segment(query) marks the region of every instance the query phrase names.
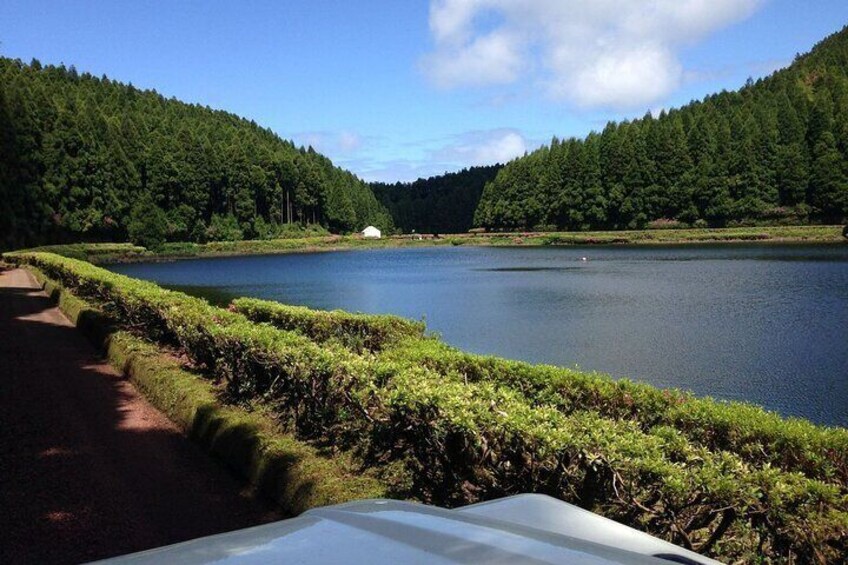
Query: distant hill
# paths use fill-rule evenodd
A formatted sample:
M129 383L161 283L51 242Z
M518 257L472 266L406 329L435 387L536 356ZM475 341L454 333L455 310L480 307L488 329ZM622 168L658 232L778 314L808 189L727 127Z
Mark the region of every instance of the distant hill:
M756 82L751 80L737 92L722 92L676 110L632 121L608 124L601 133L593 133L584 139L553 139L550 145L507 164L485 188L475 215L475 225L496 229L619 229L649 226L763 224L816 222L839 223L848 217L848 27L817 44L809 54L797 57L792 65Z
M267 129L230 113L168 99L157 93L66 68L0 58L0 248L74 240L125 240L133 225L134 208L136 225L161 231L161 236L173 240L225 239L268 236L283 231L280 224L309 222L342 232L361 229L370 223L391 231L391 218L364 182L311 149L297 148Z
M454 173L448 173L426 179L419 179L410 183L372 183L371 187L379 201L389 210L397 227L407 234L413 231L420 233L463 233L472 227L474 216L485 184L492 180L503 165L473 167Z

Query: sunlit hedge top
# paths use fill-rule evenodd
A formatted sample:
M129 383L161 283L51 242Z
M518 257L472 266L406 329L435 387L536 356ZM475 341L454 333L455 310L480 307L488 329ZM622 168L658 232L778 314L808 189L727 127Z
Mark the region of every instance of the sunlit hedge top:
M771 560L838 562L848 551L848 490L845 479L846 430L822 428L801 420L786 420L755 407L694 398L689 395L572 371L465 354L421 334L416 323L296 309L242 300L241 307L293 313L287 330L250 320L239 312L212 307L204 301L70 259L47 253L12 254L9 259L35 266L76 293L95 301L124 327L182 351L202 374L223 383L232 400L264 403L299 438L353 453L368 467L399 465L408 478L409 496L449 507L526 491L551 494L685 546L728 561ZM330 327L335 324L355 327L354 336L385 327L397 332L372 349Z

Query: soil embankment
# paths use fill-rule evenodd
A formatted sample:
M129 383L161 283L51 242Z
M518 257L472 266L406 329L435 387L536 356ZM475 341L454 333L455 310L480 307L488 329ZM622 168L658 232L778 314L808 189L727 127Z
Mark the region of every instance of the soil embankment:
M167 418L150 405L123 377L96 355L95 350L52 303L25 271L8 269L0 272L0 468L0 563L78 562L114 556L279 519L279 513L240 493L240 484L187 439Z

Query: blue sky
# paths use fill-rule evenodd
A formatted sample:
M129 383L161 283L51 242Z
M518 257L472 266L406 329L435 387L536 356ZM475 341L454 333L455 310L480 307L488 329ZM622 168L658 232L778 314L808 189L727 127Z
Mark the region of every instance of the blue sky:
M796 53L808 51L817 41L848 24L848 3L844 0L433 0L174 2L130 1L52 2L5 0L0 5L0 55L64 64L182 99L223 109L251 119L300 144L309 144L367 180L406 180L511 158L556 137L583 136L609 120L643 116L646 112L677 106L724 88L736 89L750 76L757 78L791 62Z

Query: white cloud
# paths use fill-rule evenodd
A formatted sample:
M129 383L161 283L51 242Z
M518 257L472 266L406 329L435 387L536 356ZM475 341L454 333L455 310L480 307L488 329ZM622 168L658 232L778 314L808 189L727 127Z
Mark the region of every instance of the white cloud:
M581 106L616 106L639 107L660 99L675 89L679 84L682 71L681 66L669 50L659 45L646 44L622 49L612 49L600 55L589 65L580 66L570 73L570 80L552 81L551 91L557 98L571 98Z
M423 163L416 161L404 159L397 159L386 161L361 163L359 175L368 182L384 182L390 184L397 182L412 182L420 178L429 178L455 169L456 167L446 163Z
M522 59L519 52L520 42L517 38L505 33L492 33L475 39L466 44L453 45L426 56L422 61L422 66L437 85L444 87L450 87L457 84L474 85L507 84L516 80L520 74Z
M433 156L440 161L454 162L463 166L486 165L498 163L505 163L524 154L527 150L527 144L523 136L516 130L503 128L501 129L467 132L454 137L448 144L434 152Z
M411 141L396 145L405 147L406 156L389 159L381 159L365 156L341 161L337 163L351 169L367 181L397 182L407 182L473 166L488 165L507 162L541 145L543 140L528 139L518 130L511 128L497 128L499 129L470 131L437 139Z
M362 140L361 136L354 132L350 131L342 131L338 133L337 141L339 148L342 152L350 152L355 151L362 146Z
M661 99L680 85L685 73L676 54L680 48L702 39L709 34L751 15L765 0L522 0L431 0L429 23L435 49L422 58L422 69L439 87L479 86L527 80L540 83L549 95L583 106L639 107Z

